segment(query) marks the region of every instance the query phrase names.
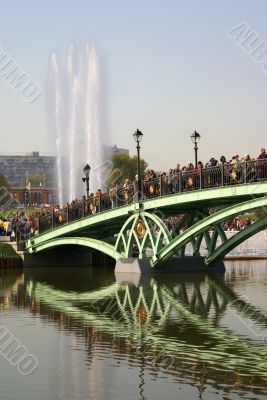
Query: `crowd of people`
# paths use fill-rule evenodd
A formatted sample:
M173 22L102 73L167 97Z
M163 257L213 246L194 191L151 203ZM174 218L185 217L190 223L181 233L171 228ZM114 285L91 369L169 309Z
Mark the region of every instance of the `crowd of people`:
M42 228L39 224L39 217L47 217L40 220L53 227L57 226L69 221L80 218L88 214L94 214L100 211L137 201L141 192L141 198L147 198L194 189L217 186L222 184L222 179L231 184L238 183L244 173L245 167L246 181L267 179L267 160L266 149L262 148L260 153L256 158L252 158L247 154L240 158L237 154L227 161L226 157L222 155L218 161L214 156L204 165L200 160L195 167L192 162L188 162L186 166L181 167L178 162L175 168L171 169L167 172L156 172L152 169L147 170L140 188L137 174L132 181L129 177L122 182L115 182L104 193L99 188L96 193L90 193L88 200L84 195L82 199L76 199L69 203L65 203L62 209L59 205L46 207L41 207L38 212L27 214L23 212L14 214L11 218L0 218L0 235L13 237L17 240L22 240L47 229L45 225ZM230 222L226 222L222 225L224 230L240 230L252 222L248 219L235 218ZM173 230L177 222L177 217L167 219L167 223L169 230Z
M10 240L17 241L22 241L27 239L31 236L36 234L37 230L37 223L39 215L39 212L32 213L28 214L22 212L20 213L15 213L8 217L0 217L0 236L5 236L10 237Z
M224 231L231 231L231 232L235 231L239 231L254 223L254 221L252 218L248 217L244 218L245 217L236 217L224 222L221 225Z
M254 219L250 216L249 215L245 217L238 216L230 219L221 223L221 225L222 229L226 232L234 232L239 231L254 223ZM180 233L187 229L187 227L186 223L180 224L180 221L181 217L177 217L173 216L175 217L170 217L164 220L164 222L168 229L170 233L174 233L177 228L178 226L179 228L179 233Z
M38 234L38 217L42 214L42 210L38 212L27 214L23 212L18 214L14 214L12 217L6 218L0 217L0 236L5 236L10 237L10 240L19 241L27 240L32 236ZM224 231L239 231L245 228L249 225L254 223L253 219L248 216L246 217L236 217L227 221L224 221L221 225ZM176 216L165 218L164 222L170 233L173 233L176 229L179 225L179 233L186 229L186 224L180 224L180 217ZM46 207L43 211L45 213L49 212L48 210L52 211L51 209Z
M157 173L152 169L147 170L144 177L143 192L146 197L150 197L159 193L164 194L168 194L186 190L218 186L223 183L230 184L240 183L261 180L267 178L267 163L260 160L267 160L266 149L262 148L259 155L254 158L247 154L241 157L237 154L233 155L231 159L227 160L223 154L219 159L212 157L205 164L199 160L195 166L191 161L182 167L180 163L177 163L175 168L170 168L167 172ZM126 179L121 186L128 188L130 184L134 184L138 176L132 181Z

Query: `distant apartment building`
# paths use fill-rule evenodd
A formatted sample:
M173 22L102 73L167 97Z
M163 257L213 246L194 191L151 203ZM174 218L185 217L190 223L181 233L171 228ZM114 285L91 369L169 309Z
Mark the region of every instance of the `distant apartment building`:
M40 179L41 186L47 186L48 182L46 182L49 176L50 179L49 186L55 186L55 174L56 158L52 156L42 156L37 152L31 152L24 155L0 155L0 173L4 175L8 182L9 186L14 187L21 187L29 184L30 178L32 174L40 174Z
M25 205L46 203L51 204L57 202L56 187L57 187L56 176L56 156L45 156L41 155L37 152L31 152L24 155L0 155L0 173L4 175L9 185L9 192L14 199ZM107 146L108 157L110 157L114 154L125 154L129 155L129 150L115 146ZM38 181L36 181L36 176L38 176Z
M46 203L51 204L56 202L56 181L55 176L56 158L52 156L42 156L37 152L31 152L24 155L0 155L0 173L4 175L7 181L9 186L8 190L13 199L26 206L33 204L42 204ZM33 180L35 178L35 183Z
M53 186L51 187L56 187L56 179L55 175L56 167L56 157L52 156L44 156L39 154L39 152L31 152L24 155L0 155L0 173L4 175L8 182L9 186L14 187L21 187L29 184L31 175L36 173L40 175L40 183L42 187ZM111 155L116 154L125 154L129 155L129 149L120 148L116 145L108 147L108 151ZM47 181L48 177L50 178L48 183Z

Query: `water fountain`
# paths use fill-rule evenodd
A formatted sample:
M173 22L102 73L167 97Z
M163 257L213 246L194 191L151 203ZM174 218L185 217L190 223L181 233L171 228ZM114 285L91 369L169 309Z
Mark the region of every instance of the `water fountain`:
M101 178L102 167L106 159L105 150L107 143L107 139L103 113L104 106L102 92L103 88L100 62L95 46L88 44L77 50L72 43L68 49L66 68L60 68L57 55L54 51L51 56L49 70L49 114L53 116L51 129L54 135L57 159L57 179L59 204L62 206L65 201L71 201L76 198L81 198L85 190L81 179L84 165L88 162L92 168L90 179L90 191L94 192L103 185Z

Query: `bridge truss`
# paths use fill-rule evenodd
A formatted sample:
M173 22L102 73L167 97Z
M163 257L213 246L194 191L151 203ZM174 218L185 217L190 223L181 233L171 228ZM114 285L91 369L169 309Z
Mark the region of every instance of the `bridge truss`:
M55 227L29 239L26 244L27 249L31 254L66 245L85 246L99 251L115 259L135 257L139 259L149 259L152 268L162 267L170 257L183 257L186 253L186 248L190 243L194 256L199 256L201 246L206 248L205 263L210 266L217 260L222 258L235 247L253 235L267 227L267 181L256 182L210 188L170 194L146 199L139 202L134 202L110 209L94 214L84 215L67 223L63 221ZM263 210L262 217L253 224L241 230L230 238L227 238L222 228L222 223L237 216L257 210ZM169 224L170 220L175 221L169 230Z

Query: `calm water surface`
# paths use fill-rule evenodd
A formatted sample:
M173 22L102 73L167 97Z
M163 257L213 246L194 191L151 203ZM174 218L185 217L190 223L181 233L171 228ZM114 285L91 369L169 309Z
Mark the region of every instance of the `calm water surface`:
M267 270L266 261L226 262L226 274L159 274L152 277L132 278L121 276L116 277L111 269L97 268L38 268L21 271L2 271L0 275L0 326L10 331L38 360L38 368L26 377L2 354L4 345L0 335L0 400L36 400L137 399L267 399Z

